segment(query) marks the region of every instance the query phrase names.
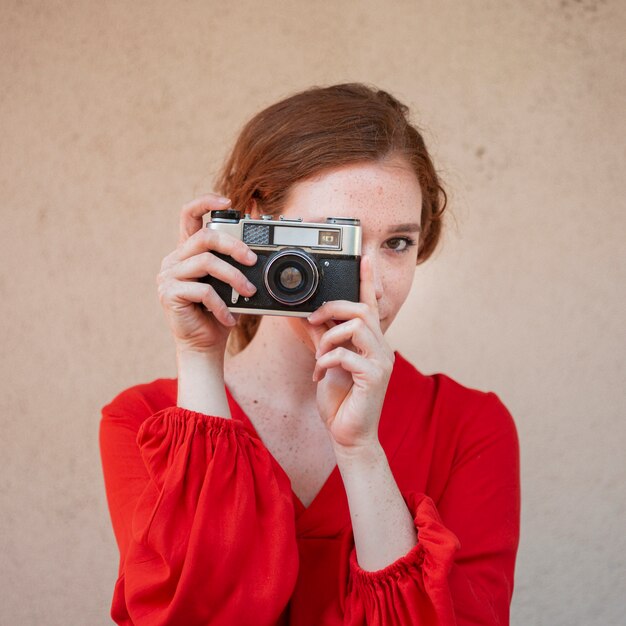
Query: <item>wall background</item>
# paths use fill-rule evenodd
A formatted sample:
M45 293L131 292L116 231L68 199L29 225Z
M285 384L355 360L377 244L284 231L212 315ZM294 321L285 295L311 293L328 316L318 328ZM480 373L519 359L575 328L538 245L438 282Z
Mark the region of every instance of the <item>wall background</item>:
M443 371L467 385L496 391L516 418L523 450L523 525L512 614L515 625L618 625L626 611L625 471L626 430L624 301L626 212L623 176L625 168L626 5L618 0L469 1L253 2L3 0L0 15L0 208L2 215L0 306L2 315L0 459L1 624L106 624L117 567L117 553L106 506L97 443L99 409L125 386L175 374L173 347L156 297L155 280L161 259L176 246L179 206L211 187L212 178L242 122L262 107L307 85L359 80L385 87L409 103L427 138L452 195L449 229L439 254L418 270L411 298L388 337L423 372Z

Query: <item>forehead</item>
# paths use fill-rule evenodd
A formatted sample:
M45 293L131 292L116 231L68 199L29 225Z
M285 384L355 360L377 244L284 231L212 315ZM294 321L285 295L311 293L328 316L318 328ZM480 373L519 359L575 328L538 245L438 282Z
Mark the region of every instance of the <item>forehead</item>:
M359 163L325 171L318 175L295 184L288 193L283 213L295 217L301 217L307 221L315 221L331 216L359 218L364 227L381 229L390 224L406 222L419 222L421 210L421 191L416 175L402 159L397 158L379 162Z

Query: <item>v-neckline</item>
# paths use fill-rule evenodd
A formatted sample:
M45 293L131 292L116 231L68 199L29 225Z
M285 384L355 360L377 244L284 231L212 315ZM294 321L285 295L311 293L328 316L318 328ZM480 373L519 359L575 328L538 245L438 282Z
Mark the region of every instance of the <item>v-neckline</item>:
M225 385L228 400L231 407L231 413L235 409L233 417L241 421L251 434L262 443L277 468L286 476L289 481L292 499L293 500L296 517L299 517L312 511L317 509L320 505L320 501L327 498L332 490L336 487L340 474L337 463L334 464L333 468L309 505L305 506L293 489L291 485L291 479L287 473L269 449L257 431L254 425L246 413L236 400L227 385Z

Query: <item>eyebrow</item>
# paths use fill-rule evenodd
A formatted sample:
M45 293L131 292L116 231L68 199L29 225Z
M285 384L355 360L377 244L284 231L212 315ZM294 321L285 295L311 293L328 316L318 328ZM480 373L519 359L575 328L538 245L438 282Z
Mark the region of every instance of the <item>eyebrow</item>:
M388 233L401 232L420 232L422 227L417 223L403 223L390 226L387 231Z

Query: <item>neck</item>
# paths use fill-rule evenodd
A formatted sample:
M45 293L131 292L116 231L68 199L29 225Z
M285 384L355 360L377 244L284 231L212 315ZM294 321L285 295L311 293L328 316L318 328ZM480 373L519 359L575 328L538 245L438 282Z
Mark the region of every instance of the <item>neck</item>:
M314 348L305 330L306 321L300 319L271 316L263 316L258 329L253 339L245 349L228 359L227 368L227 385L230 375L240 381L245 380L258 389L276 390L287 403L304 404L315 401L316 385L311 379L315 364Z

